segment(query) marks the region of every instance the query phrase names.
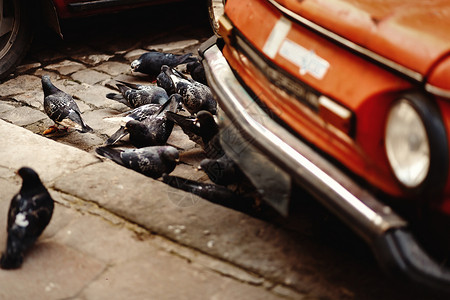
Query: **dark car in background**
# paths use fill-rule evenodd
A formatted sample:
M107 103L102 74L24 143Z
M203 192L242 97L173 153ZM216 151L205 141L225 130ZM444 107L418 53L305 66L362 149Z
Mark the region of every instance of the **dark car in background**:
M60 20L90 16L100 14L111 13L142 6L146 6L174 2L180 2L180 0L97 0L93 1L79 0L0 0L0 80L11 73L27 52L31 43L35 28L44 24L54 29L62 38L63 34L60 27Z
M284 215L288 213L292 187L297 184L307 190L365 240L372 248L381 265L399 279L420 283L433 290L450 292L450 178L449 174L450 106L450 1L346 0L319 1L315 0L237 0L211 1L212 20L219 35L202 45L200 50L209 84L221 108L219 115L221 143L227 155L233 159L261 193L263 199Z

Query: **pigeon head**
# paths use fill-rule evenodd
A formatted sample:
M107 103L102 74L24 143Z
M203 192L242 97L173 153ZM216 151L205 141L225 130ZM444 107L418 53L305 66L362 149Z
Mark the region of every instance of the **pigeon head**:
M170 98L172 99L170 100L175 100L176 103L181 103L183 98L182 97L180 94L176 93L174 94L172 94Z
M166 73L162 72L157 76L156 80L158 86L163 88L168 94L172 94L174 91L174 87L173 83L171 79Z
M52 84L52 83L49 76L47 75L43 75L41 80L42 86L44 92L44 96L46 96L50 95L54 93L59 90Z
M131 62L131 69L134 71L138 71L141 64L141 61L142 60L138 59Z
M210 112L205 110L202 110L197 113L196 121L201 125L199 126L203 127L208 128L212 130L214 130L212 129L218 130L218 128L217 124L214 119L214 117Z
M171 146L166 146L162 148L162 151L161 156L164 160L168 161L177 162L179 161L179 153L177 149Z
M189 62L186 66L186 70L191 74L194 70L197 67L201 65L202 64L198 61L192 61L194 62Z
M23 193L30 190L30 187L36 187L43 186L39 177L37 173L32 169L28 167L21 167L17 172L18 175L21 176L23 181L21 191Z
M27 180L35 180L33 181L39 180L40 182L38 174L31 168L27 167L21 167L17 172L22 178L24 181Z
M135 120L131 120L126 123L125 129L130 132L136 132L140 131L143 132L147 131L147 126L139 121Z

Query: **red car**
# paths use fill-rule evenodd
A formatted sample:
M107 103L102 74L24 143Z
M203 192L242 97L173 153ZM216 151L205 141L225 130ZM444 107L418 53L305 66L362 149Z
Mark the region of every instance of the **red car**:
M153 5L172 2L178 2L182 0L98 0L94 1L78 0L35 0L31 1L23 0L0 0L0 79L6 76L13 71L15 67L26 54L32 40L34 27L40 23L45 22L52 28L62 36L59 21L65 19L88 16L103 13L108 13L143 6Z
M450 102L450 2L442 0L431 1L315 0L226 0L222 17L218 8L212 19L219 36L203 44L200 50L209 84L220 105L221 141L226 153L235 161L260 192L263 198L282 214L287 214L292 184L297 184L309 191L371 245L381 265L393 272L396 277L419 282L433 289L450 292L450 178L449 174ZM217 9L223 2L211 0Z

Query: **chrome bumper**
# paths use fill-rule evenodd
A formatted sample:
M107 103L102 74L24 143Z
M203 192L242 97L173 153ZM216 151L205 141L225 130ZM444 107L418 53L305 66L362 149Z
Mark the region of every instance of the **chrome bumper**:
M232 133L238 135L240 139L249 141L247 154L252 152L263 156L287 174L300 185L311 193L326 207L334 213L352 229L370 244L381 264L392 272L422 283L430 287L450 292L450 273L438 265L427 256L407 229L407 222L368 192L361 187L344 173L269 117L254 101L237 79L215 42L214 37L202 44L199 52L202 57L208 82L225 115L226 128L231 128ZM225 150L233 159L233 142L227 141Z

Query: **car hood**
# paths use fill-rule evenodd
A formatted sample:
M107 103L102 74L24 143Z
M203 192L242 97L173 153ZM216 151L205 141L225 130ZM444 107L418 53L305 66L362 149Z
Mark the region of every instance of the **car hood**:
M322 0L280 0L276 2L292 12L311 21L332 32L360 46L425 76L431 72L432 67L450 52L450 1L445 0Z

